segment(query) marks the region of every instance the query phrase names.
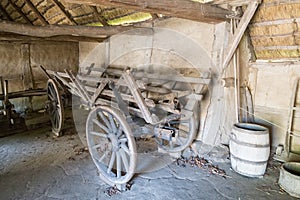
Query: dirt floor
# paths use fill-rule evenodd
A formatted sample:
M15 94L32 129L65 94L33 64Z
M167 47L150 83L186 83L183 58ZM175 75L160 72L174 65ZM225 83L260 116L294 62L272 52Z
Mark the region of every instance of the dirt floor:
M226 178L218 175L211 174L208 170L180 162L168 162L171 160L165 160L166 165L160 164L155 160L155 156L150 157L144 156L139 163L144 165L144 170L139 170L139 173L133 178L130 190L124 192L120 192L113 190L100 179L96 168L88 152L85 148L77 132L72 128L67 129L63 137L54 138L48 127L41 127L41 128L10 136L4 138L0 138L0 190L1 192L0 199L6 200L13 199L28 199L32 200L53 199L76 199L80 200L87 199L91 200L102 199L141 199L145 200L162 199L270 199L294 199L280 189L277 183L280 163L274 162L270 162L266 175L262 178L250 178L244 177L230 170L230 162L214 163L213 164L226 171ZM146 172L145 167L151 169L152 172ZM109 196L109 191L116 194Z

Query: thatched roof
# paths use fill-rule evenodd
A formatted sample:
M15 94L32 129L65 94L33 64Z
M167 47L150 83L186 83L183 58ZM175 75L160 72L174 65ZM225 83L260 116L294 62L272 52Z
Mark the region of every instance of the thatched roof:
M95 26L110 25L118 25L124 23L131 23L148 20L153 17L148 13L144 13L136 11L119 8L99 7L85 5L73 4L67 3L61 0L30 0L30 1L48 24L67 25L91 25ZM33 11L26 0L1 0L0 4L4 11L0 12L0 19L12 21L22 23L31 23L34 25L45 25L42 20L37 17L38 14Z
M204 21L217 20L223 17L228 13L232 12L230 8L239 6L244 8L251 0L181 0L173 1L141 0L137 1L131 0L122 1L116 0L91 0L87 1L73 0L0 0L0 20L32 25L38 26L55 25L90 26L100 26L109 27L117 25L126 25L144 21L150 21L157 18L168 16L169 12L167 8L163 8L155 10L156 6L164 3L177 4L177 9L171 6L176 17L184 16L188 18L187 14L192 13L197 15L189 18L192 20L202 16ZM300 0L263 0L250 24L249 30L254 50L258 59L298 59L300 56L300 34L299 30L300 20ZM184 3L188 3L188 7L183 7L177 2ZM196 5L207 5L210 7L202 7ZM136 5L131 4L136 2ZM197 12L200 13L198 17Z
M300 29L299 31L300 23L300 1L292 0L287 1L283 0L264 0L257 11L249 27L251 39L253 44L257 59L300 59Z

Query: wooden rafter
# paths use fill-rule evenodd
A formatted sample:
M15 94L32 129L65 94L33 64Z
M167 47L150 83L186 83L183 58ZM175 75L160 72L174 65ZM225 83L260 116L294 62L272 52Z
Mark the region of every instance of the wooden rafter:
M0 20L0 29L2 32L19 34L22 35L45 38L47 37L62 36L76 36L80 37L99 38L106 38L113 35L129 30L133 28L133 26L105 26L101 27L83 26L58 25L36 26L25 24L16 23L2 20Z
M212 5L204 4L187 0L138 0L140 1L134 0L90 0L86 1L78 0L64 0L70 3L85 4L99 6L121 7L123 8L145 12L162 14L164 15L171 16L199 21L212 23L213 22L218 22L222 21L227 20L227 16L235 14L231 11Z
M42 23L43 25L47 25L49 24L45 19L40 13L30 0L25 0L26 3L35 14Z
M57 0L52 0L53 3L59 8L61 12L66 18L66 19L74 25L77 25L77 22L71 17L70 13L66 11L65 7Z
M12 0L8 0L8 1L13 7L22 17L26 22L32 25L32 23L29 19L22 11Z
M7 20L12 21L13 21L9 14L8 14L1 4L0 5L0 11Z
M227 67L233 56L245 31L255 12L258 6L261 2L261 0L254 0L250 2L238 25L237 29L231 39L229 40L228 47L225 54L225 57L222 68L224 69Z
M109 25L105 19L103 18L105 17L102 17L101 13L99 13L96 6L91 6L91 8L95 14L95 16L96 16L98 21L104 26L109 26Z

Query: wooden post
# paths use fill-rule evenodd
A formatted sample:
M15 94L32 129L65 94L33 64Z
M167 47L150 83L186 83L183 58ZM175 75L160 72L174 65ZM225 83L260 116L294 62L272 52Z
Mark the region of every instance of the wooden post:
M22 44L21 47L21 62L23 74L23 80L24 90L32 89L34 88L32 72L30 64L30 45L28 44Z

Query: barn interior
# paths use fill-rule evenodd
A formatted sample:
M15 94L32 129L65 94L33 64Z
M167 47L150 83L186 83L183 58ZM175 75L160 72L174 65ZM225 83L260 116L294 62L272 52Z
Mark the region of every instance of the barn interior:
M292 199L300 197L300 142L299 94L300 61L300 36L298 28L300 21L300 0L196 0L158 1L142 0L138 1L102 0L1 0L0 5L0 134L0 178L1 199L155 199ZM114 137L120 129L122 136ZM105 145L111 146L111 150L107 150Z

